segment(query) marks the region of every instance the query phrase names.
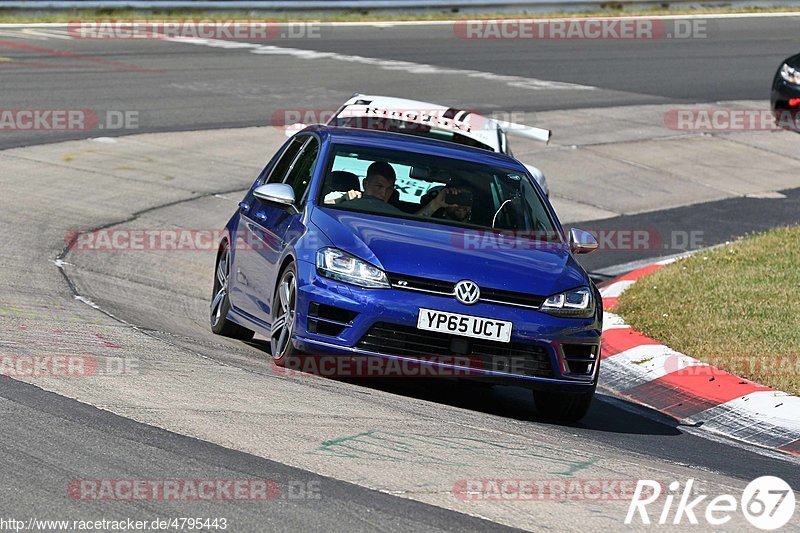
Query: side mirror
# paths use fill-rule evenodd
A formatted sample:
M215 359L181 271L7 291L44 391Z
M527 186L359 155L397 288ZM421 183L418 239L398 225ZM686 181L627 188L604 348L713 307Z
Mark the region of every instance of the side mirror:
M281 205L294 207L295 201L295 196L294 191L290 185L281 183L272 183L270 184L265 184L258 187L253 191L253 195L260 200Z
M598 249L599 246L597 241L593 234L584 230L576 228L571 228L569 234L569 245L572 252L576 254L583 254L592 252Z

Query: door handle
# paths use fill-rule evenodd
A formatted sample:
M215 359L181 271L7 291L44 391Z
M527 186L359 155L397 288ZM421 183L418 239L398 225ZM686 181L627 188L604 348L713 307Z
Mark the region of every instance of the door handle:
M255 219L262 222L266 220L267 219L267 215L263 212L257 212L254 216Z
M242 201L243 202L239 202L238 207L239 205L240 212L246 213L249 209L250 205L246 202Z

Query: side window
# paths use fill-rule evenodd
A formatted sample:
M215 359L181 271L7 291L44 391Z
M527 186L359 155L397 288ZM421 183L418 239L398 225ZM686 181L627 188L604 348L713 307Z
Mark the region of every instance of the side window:
M310 183L316 164L319 151L319 143L316 138L311 137L305 148L295 162L284 182L293 188L298 203L301 201Z
M308 137L305 136L301 137L295 137L290 143L274 166L268 178L265 176L262 180L261 184L268 183L282 183L294 160L303 145L307 142Z

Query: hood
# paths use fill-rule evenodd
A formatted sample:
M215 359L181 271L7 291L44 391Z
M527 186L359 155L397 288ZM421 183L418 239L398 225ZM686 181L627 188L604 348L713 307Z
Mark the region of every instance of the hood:
M310 220L325 233L335 246L388 272L452 282L468 279L483 287L545 296L590 283L588 277L563 244L537 242L526 239L512 239L498 234L417 221L385 217L327 208L315 208Z

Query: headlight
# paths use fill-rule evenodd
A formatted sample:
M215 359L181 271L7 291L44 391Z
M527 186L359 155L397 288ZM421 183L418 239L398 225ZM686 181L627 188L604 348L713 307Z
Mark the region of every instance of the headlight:
M592 292L589 288L584 287L549 296L542 305L541 310L555 315L569 317L589 317L593 312Z
M800 72L796 69L784 63L780 69L781 77L788 83L796 85L800 85Z
M366 262L335 248L322 248L317 253L317 270L319 274L329 278L367 288L389 288L390 284L385 272Z

